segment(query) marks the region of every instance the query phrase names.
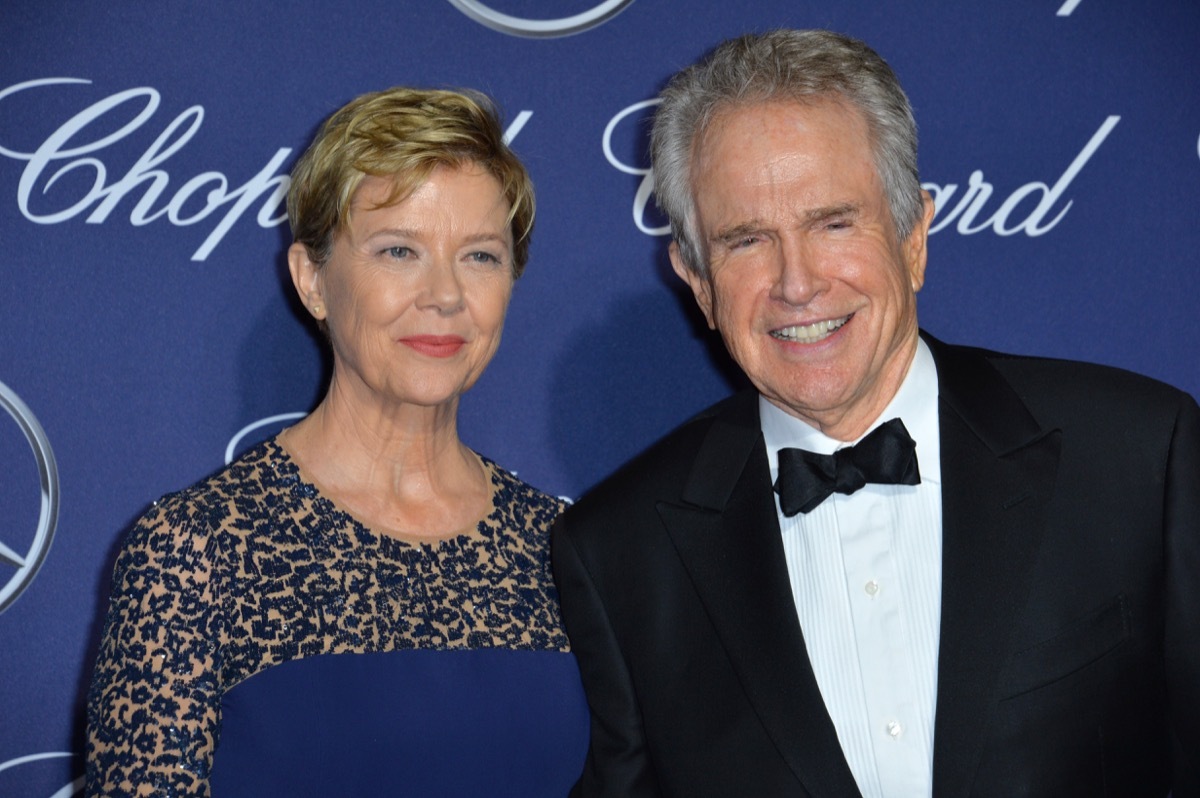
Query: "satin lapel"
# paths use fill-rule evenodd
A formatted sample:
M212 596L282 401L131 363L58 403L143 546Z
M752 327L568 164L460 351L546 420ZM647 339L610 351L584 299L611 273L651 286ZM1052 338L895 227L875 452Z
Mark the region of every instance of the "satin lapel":
M1046 508L1053 493L1060 446L1059 431L1041 429L1009 384L980 353L946 346L927 338L938 368L943 502L943 559L941 622L934 758L934 796L968 796L981 757L987 729L997 707L999 674L1005 665L1016 620L1025 607L1031 571L1043 533Z
M685 504L659 504L659 513L742 683L746 694L779 752L813 796L853 796L859 794L822 699L808 659L791 592L755 405L716 419L698 455L683 495Z

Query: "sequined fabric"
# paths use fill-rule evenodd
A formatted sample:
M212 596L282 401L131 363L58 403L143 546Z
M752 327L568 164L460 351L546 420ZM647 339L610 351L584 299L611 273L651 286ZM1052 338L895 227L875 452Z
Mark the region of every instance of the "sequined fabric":
M568 651L549 567L548 529L563 505L485 459L494 490L492 511L474 530L442 541L410 542L374 534L329 501L303 477L285 451L272 439L256 447L215 476L157 502L129 532L115 566L112 597L88 700L87 795L209 795L208 778L219 736L222 693L259 671L282 662L315 655L410 649L503 648Z

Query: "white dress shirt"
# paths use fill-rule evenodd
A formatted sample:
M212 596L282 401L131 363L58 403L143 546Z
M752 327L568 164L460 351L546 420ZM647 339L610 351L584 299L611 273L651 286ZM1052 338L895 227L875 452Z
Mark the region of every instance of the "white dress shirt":
M921 482L914 486L869 484L850 496L834 493L810 513L785 518L776 502L792 590L812 669L852 774L865 798L908 798L931 795L940 611L941 555L941 481L936 369L929 348L920 340L914 361L895 397L871 427L899 416L915 441ZM797 447L828 455L848 444L830 438L760 397L760 415L773 483L778 475L778 449Z

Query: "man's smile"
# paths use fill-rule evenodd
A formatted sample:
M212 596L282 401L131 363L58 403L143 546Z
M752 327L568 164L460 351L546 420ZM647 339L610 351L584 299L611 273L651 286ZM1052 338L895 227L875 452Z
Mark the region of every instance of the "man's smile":
M850 314L844 317L816 322L810 324L785 327L770 331L770 336L783 341L808 344L816 343L829 337L850 320L854 314Z

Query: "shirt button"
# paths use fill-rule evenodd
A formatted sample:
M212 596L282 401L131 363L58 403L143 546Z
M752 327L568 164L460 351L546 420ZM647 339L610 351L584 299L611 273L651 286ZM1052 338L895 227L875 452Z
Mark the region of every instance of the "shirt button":
M886 729L888 734L892 739L897 740L903 735L903 728L899 722L894 720L888 722Z
M874 580L870 580L865 584L864 589L867 595L874 597L880 590L879 584Z

